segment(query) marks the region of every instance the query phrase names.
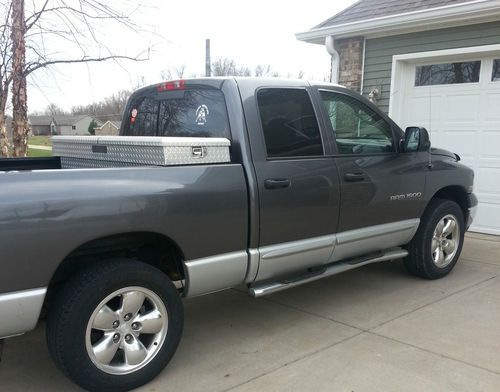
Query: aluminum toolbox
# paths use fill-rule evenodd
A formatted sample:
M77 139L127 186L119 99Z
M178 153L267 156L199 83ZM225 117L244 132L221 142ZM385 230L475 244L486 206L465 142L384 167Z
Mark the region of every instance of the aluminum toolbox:
M230 140L223 138L173 137L107 136L53 136L52 141L53 155L61 157L61 167L66 168L91 168L137 166L162 166L219 163L230 162Z

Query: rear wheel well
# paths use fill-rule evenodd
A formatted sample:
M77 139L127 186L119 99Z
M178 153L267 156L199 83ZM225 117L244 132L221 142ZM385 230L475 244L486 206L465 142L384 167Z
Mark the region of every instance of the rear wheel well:
M184 286L185 273L183 261L184 257L181 250L174 241L164 235L147 232L138 232L113 235L93 240L80 246L70 253L60 264L53 275L49 284L44 304L45 312L49 307L54 297L63 283L89 263L112 258L126 258L152 265L165 273L181 290Z
M448 186L437 191L434 195L431 200L436 199L444 199L453 201L457 203L460 207L463 213L465 221L467 221L468 209L468 204L467 193L463 187L454 185L456 186Z

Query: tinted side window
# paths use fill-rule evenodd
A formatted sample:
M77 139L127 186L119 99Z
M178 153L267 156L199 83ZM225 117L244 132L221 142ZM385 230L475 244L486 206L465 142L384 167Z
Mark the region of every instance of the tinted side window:
M326 109L327 114L331 123L338 150L340 154L368 154L394 152L395 150L393 142L391 126L377 113L361 102L354 98L347 95L330 92L320 91L321 97Z
M319 127L315 113L307 91L303 89L268 88L259 90L257 97L268 157L293 157L322 155L323 151Z

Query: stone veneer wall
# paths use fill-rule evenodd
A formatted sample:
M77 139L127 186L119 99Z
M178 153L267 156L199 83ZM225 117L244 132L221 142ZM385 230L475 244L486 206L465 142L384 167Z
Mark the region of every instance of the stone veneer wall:
M335 47L340 56L339 73L339 84L357 92L361 92L363 68L363 53L364 37L353 37L351 38L340 39L335 41Z

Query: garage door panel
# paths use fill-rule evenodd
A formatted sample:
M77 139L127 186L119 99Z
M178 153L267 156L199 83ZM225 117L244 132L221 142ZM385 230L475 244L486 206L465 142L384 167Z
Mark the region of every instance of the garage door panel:
M451 121L442 121L438 124L430 124L434 127L431 129L435 129L439 127L439 131L456 132L465 132L463 133L475 132L479 130L478 124L478 120L471 121L459 120L455 121Z
M478 138L479 150L480 157L485 158L500 159L500 123L499 125L499 129L495 130L485 130L480 134ZM500 111L500 105L498 110Z
M497 180L500 178L500 167L478 167L475 172L476 184L475 188L477 193L481 193L484 197L496 199L500 202L500 181Z
M485 99L485 112L483 117L485 121L496 121L500 122L500 92L495 93L487 93ZM498 88L500 91L500 86Z
M446 146L445 148L453 152L459 154L463 158L467 157L473 159L475 154L476 148L476 135L474 132L466 131L444 131L438 132L440 135L439 140L439 144L436 144L437 147L442 147Z
M446 137L444 133L436 130L431 132L430 131L430 136L431 146L434 147L442 147L446 141Z
M500 204L490 204L480 200L480 207L477 212L474 223L471 227L471 231L477 231L492 234L500 235L500 229L498 219L500 215Z
M447 122L466 121L477 121L479 116L480 100L480 93L475 93L473 94L449 94L446 99L444 118Z
M431 122L436 122L439 120L440 106L440 97L428 97L423 96L419 97L412 97L408 103L407 109L405 115L407 126L423 126L428 128Z

